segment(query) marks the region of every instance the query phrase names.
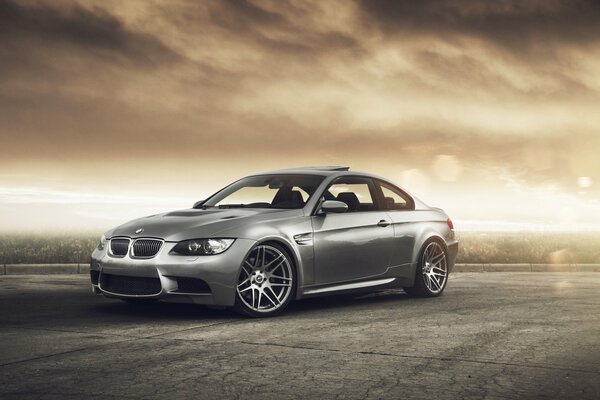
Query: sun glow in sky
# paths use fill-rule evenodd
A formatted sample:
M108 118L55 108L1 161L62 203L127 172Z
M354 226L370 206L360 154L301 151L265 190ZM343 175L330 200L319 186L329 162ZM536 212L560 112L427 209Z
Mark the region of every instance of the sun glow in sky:
M341 165L386 176L431 205L442 207L457 221L457 229L600 229L600 23L600 8L597 1L376 1L161 1L8 1L0 5L0 230L99 230L148 214L187 207L241 176L273 169L305 165Z

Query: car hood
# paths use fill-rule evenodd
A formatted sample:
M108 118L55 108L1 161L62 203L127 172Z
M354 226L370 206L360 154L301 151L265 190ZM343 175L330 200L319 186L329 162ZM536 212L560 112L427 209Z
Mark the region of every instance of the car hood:
M237 237L237 232L245 231L242 227L256 223L295 217L303 215L302 210L259 209L245 209L235 208L233 209L187 209L144 217L123 224L105 233L106 237L124 236L133 238L144 237L152 237L159 238L169 241L178 241L195 238L214 237L221 235L225 237ZM141 229L143 231L135 233Z

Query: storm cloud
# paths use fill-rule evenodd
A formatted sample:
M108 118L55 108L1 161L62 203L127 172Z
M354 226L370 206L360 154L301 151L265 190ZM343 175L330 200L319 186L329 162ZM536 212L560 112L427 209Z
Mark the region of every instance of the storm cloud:
M458 205L458 189L488 202L487 193L498 193L498 205L510 200L511 195L560 198L594 208L600 194L600 113L600 7L597 1L506 1L498 2L453 0L403 1L205 1L201 2L89 1L8 1L0 3L0 187L42 186L52 190L119 190L119 176L148 172L137 177L138 188L151 188L158 176L168 187L181 187L210 169L210 177L194 184L208 192L244 173L302 164L349 164L355 169L370 170L411 185L411 175L426 183L416 188L427 198L450 198ZM450 183L435 160L450 160L460 168Z
M521 50L547 44L567 43L580 45L600 41L600 28L597 22L600 12L600 4L595 0L555 1L534 0L526 1L512 0L492 2L461 0L428 0L416 2L408 0L389 1L383 0L361 0L360 4L370 24L378 27L387 33L414 36L429 34L434 36L463 35L503 46L510 51Z

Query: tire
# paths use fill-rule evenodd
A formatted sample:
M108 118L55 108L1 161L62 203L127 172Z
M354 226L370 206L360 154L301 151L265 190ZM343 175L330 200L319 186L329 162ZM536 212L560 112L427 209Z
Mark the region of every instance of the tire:
M264 243L256 246L250 251L240 268L240 273L236 287L236 299L234 308L237 312L249 317L267 317L275 315L283 311L295 296L297 283L296 269L292 258L287 250L277 243Z
M435 239L431 239L424 244L420 252L419 259L416 271L414 286L404 288L405 292L410 295L420 297L436 297L442 294L446 286L448 279L448 255L445 246L439 241Z

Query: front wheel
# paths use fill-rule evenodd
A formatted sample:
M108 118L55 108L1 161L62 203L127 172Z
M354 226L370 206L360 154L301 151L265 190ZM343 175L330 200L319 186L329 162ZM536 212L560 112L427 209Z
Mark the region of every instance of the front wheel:
M448 272L447 253L444 246L437 241L434 240L426 243L421 253L417 267L414 286L403 288L408 294L423 297L435 297L440 295L443 291L446 285L448 276Z
M276 244L260 244L251 251L242 264L236 290L236 300L235 309L242 314L253 317L263 317L275 315L284 309L294 297L296 283L296 275L292 259L284 248Z

